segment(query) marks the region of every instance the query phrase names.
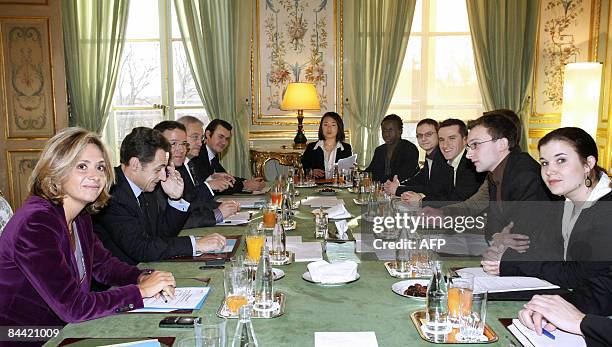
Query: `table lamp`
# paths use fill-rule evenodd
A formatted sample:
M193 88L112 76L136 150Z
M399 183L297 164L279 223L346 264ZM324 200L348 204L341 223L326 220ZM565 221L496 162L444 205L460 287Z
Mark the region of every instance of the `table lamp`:
M307 139L303 131L303 110L320 110L320 105L316 88L314 84L311 83L295 82L293 83L289 83L285 92L281 105L281 110L297 110L298 128L297 133L294 139L294 143L293 148L302 149L306 147Z

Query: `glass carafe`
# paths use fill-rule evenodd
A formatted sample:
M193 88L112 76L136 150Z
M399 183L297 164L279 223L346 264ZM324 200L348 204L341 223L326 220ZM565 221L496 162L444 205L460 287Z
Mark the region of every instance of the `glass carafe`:
M438 260L433 262L431 267L433 272L427 291L426 306L426 322L424 327L427 332L435 334L444 334L449 332L451 327L448 320L448 290L446 281L442 271L442 262Z
M258 342L252 325L251 319L251 315L252 309L251 305L245 305L240 308L239 313L239 320L237 324L232 344L232 347L258 346Z
M270 253L268 247L264 245L259 261L256 274L255 303L255 309L259 309L266 310L271 308L274 302L273 279L273 275L272 266L270 262Z

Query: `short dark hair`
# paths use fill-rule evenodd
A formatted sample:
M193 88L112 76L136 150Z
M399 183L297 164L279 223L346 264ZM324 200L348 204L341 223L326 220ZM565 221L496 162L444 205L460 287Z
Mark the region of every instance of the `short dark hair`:
M318 131L318 139L320 140L324 140L325 138L323 133L322 126L324 119L327 117L331 118L336 121L338 127L338 131L336 137L336 141L344 141L345 137L344 130L344 125L342 119L337 112L326 112L321 118Z
M517 129L513 122L504 114L495 111L491 111L475 120L469 122L469 129L473 129L477 126L481 126L485 128L492 139L497 139L506 138L508 142L508 149L513 150L517 145Z
M165 120L155 125L153 129L154 129L162 133L167 130L172 130L179 129L185 132L186 132L186 128L185 125L177 121L169 120Z
M214 119L205 127L205 132L209 132L208 131L212 134L213 134L217 127L221 126L229 131L233 130L232 129L232 125L228 122L224 120L218 119Z
M492 111L484 112L483 115L491 114L496 113L500 114L506 117L511 121L512 121L516 128L517 132L516 140L517 144L517 146L520 142L522 135L522 123L520 119L517 114L513 111L509 109L498 109Z
M580 128L574 127L562 127L564 128L559 128L550 132L538 141L538 151L543 146L552 141L563 141L570 145L576 152L582 161L586 163L587 157L592 156L596 159L596 163L598 159L598 149L595 141L587 132ZM588 176L595 181L598 181L601 173L606 173L606 170L596 164Z
M381 125L386 122L391 122L396 124L398 129L403 129L403 122L401 118L398 115L394 114L390 114L386 116L385 116L381 122Z
M455 125L459 127L459 131L462 137L467 137L468 131L466 124L462 120L458 119L450 118L443 121L439 124L439 126L438 130L445 127L455 126Z
M136 157L141 163L146 164L152 162L158 149L162 149L166 152L171 152L171 146L167 139L157 130L145 127L136 127L125 137L121 144L120 153L120 163L129 166L129 161L132 157Z
M430 118L426 118L419 121L416 126L417 128L422 125L427 124L431 125L435 128L436 132L439 130L440 124L435 120Z

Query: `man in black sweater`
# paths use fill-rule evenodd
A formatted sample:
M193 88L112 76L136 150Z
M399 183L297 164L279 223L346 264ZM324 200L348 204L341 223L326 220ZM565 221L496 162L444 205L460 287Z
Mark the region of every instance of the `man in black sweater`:
M419 155L416 146L409 141L401 138L403 127L403 123L400 117L394 114L390 114L385 117L381 124L381 130L383 139L385 143L376 148L371 163L364 171L372 173L372 177L374 181L384 182L396 176L402 181L412 177L419 171L418 160Z

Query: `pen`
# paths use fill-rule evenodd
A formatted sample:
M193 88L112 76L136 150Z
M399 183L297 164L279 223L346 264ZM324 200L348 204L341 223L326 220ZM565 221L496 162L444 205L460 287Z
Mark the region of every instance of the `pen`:
M161 297L164 301L166 304L168 301L163 292L163 290L159 292L159 293Z
M542 327L542 331L543 335L544 335L550 338L550 339L555 340L555 336L550 332L543 328Z

